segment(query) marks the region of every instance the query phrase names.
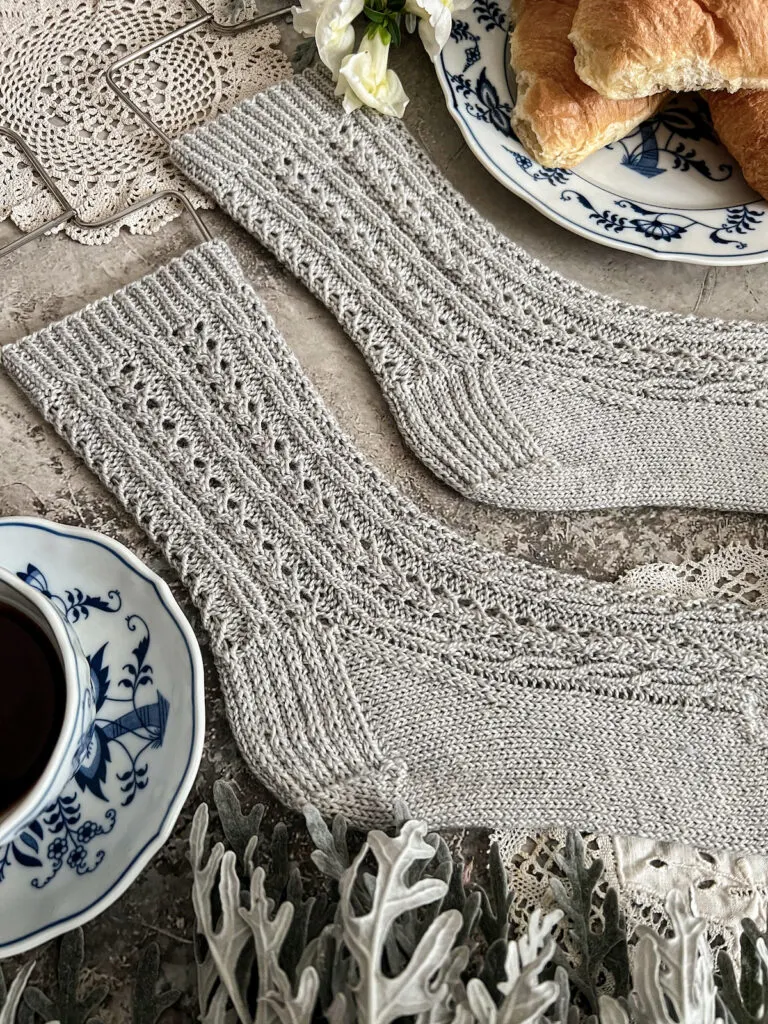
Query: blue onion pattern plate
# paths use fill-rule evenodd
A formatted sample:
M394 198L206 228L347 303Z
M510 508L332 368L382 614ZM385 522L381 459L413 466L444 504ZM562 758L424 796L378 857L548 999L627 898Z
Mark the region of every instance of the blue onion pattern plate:
M0 519L0 563L47 596L73 625L88 658L97 698L97 715L85 761L64 792L10 846L0 847L0 958L17 954L93 918L122 894L168 837L195 778L201 757L204 727L203 672L199 649L192 631L166 585L121 544L89 531L57 525L38 518Z
M473 154L501 183L565 228L605 245L655 258L709 265L759 263L768 259L768 204L746 184L735 161L715 137L704 101L694 94L673 99L666 108L621 141L594 154L573 171L543 168L528 156L509 125L514 101L506 76L507 11L495 0L475 0L473 8L456 13L450 39L435 65L449 108Z

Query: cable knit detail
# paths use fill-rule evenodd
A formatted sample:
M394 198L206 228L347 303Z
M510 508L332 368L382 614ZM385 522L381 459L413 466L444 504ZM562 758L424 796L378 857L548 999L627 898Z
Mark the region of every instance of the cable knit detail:
M482 219L448 183L399 121L364 110L345 116L325 74L313 70L260 94L175 141L171 153L180 168L281 260L333 312L375 372L407 444L433 472L463 494L498 506L536 509L595 508L655 504L765 511L768 507L768 478L763 470L768 431L768 331L762 324L724 322L634 308L592 292L551 272Z
M532 565L474 545L427 517L395 491L342 434L278 333L223 242L202 245L141 281L4 350L3 365L43 414L120 499L164 552L189 589L210 638L235 736L253 772L293 808L312 800L326 815L341 810L359 827L388 824L399 799L434 826L571 827L684 841L696 845L768 852L764 796L768 779L766 671L768 664L768 617L744 607L639 595Z

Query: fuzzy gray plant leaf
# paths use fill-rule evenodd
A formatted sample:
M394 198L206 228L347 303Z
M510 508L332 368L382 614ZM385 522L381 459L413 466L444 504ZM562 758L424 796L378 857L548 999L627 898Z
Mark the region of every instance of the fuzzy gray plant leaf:
M508 891L507 875L497 843L493 843L490 848L488 871L489 880L487 889L481 889L481 909L480 926L489 946L498 940L506 940L509 934L509 912L513 896Z
M625 999L615 999L609 996L601 995L599 1002L600 1011L599 1016L600 1024L630 1024L630 1009Z
M462 927L457 940L457 945L467 944L478 923L481 912L481 894L478 890L468 891L465 887L463 877L463 863L455 863L452 867L451 875L448 881L448 890L441 904L441 910L457 909L462 915Z
M719 994L723 1015L735 1024L768 1024L768 962L766 958L766 934L761 933L753 921L746 919L742 923L742 932L740 938L740 970L738 974L730 957L725 951L721 951L718 960L721 987Z
M181 996L180 990L170 988L158 992L158 983L160 979L160 958L159 949L156 943L150 943L144 951L140 959L133 991L132 1016L132 1024L155 1024L166 1009L175 1004Z
M592 911L595 901L595 891L603 875L603 864L598 858L588 862L582 837L578 833L572 832L567 835L565 856L554 854L555 860L568 883L568 888L556 877L551 878L551 889L556 903L567 915L572 942L578 953L578 960L574 963L566 957L562 950L558 950L556 961L568 971L571 983L587 1001L593 1013L599 1013L599 997L607 974L612 980L615 997L627 996L629 989L629 960L626 924L619 909L618 896L613 888L608 889L603 904L602 923L592 921Z
M213 957L209 951L207 943L203 935L198 932L195 936L194 948L196 964L197 986L198 1001L201 1015L206 1018L216 996L220 997L223 991L225 1007L228 999L225 988L219 985L219 976Z
M425 836L425 842L435 850L432 859L415 861L408 873L406 883L411 887L427 874L431 878L441 880L446 883L446 895L443 900L437 900L420 909L418 913L404 915L394 922L386 940L386 957L390 972L396 974L403 970L426 931L442 910L451 908L442 906L450 893L450 881L454 864L452 855L444 839L436 833L430 833Z
M294 995L289 992L283 993L269 993L263 997L264 1005L272 1011L275 1020L283 1024L307 1024L311 1019L317 993L317 978L309 967L300 978L298 989ZM270 1019L265 1014L264 1021Z
M329 830L320 812L312 805L306 805L303 810L306 826L316 848L311 855L312 861L322 873L338 882L350 865L350 860L346 837L347 833L346 822L342 815L336 815L332 823L332 830Z
M327 1012L327 1019L330 1024L355 1024L356 1019L355 1015L354 1002L346 992L338 992L335 996Z
M298 43L291 59L292 68L295 74L298 74L307 68L312 65L317 55L317 46L314 37Z
M494 998L500 1001L501 997L498 987L498 983L505 981L506 958L508 941L500 937L487 947L478 975L479 979L489 991Z
M17 1010L16 1020L17 1024L37 1024L39 1019L31 1008L23 998ZM59 1024L59 1021L54 1021L53 1024Z
M254 942L259 984L255 1024L268 1024L273 1021L282 1024L303 1024L310 1021L318 990L318 975L312 966L305 967L299 976L297 989L294 993L288 976L279 964L282 945L290 927L294 909L290 902L285 902L274 913L274 901L265 894L265 871L258 867L254 872L251 880L249 908L239 908L240 916L250 929ZM242 1024L251 1024L246 1019Z
M304 900L303 891L303 884L298 866L294 864L291 868L285 890L285 897L294 909L289 928L281 949L280 963L292 984L298 982L296 969L310 938L310 927L313 922L312 916L316 900L313 896Z
M481 1024L496 1024L498 1017L498 1011L495 1001L486 987L478 979L471 979L467 986L468 996L468 1006L471 1013L472 1020ZM476 986L471 982L477 981Z
M400 831L405 823L413 818L407 802L400 797L394 799L393 808L393 819L396 827L396 831Z
M109 993L108 986L102 985L93 987L80 999L80 977L84 962L84 942L82 929L78 928L65 934L59 943L57 970L57 991L54 998L49 997L36 987L29 986L24 995L25 1004L45 1022L57 1021L61 1024L99 1024L98 1018L91 1016L105 1001Z
M233 786L227 782L220 780L214 783L213 792L214 800L225 837L229 846L235 853L241 865L246 866L246 852L253 840L257 841L265 810L263 804L256 804L248 814L244 813Z
M451 1020L451 1024L476 1024L476 1019L469 1006L468 1003L463 1003L457 1007Z
M413 918L406 918L405 922L394 922L385 939L384 950L384 955L389 972L396 975L404 969L411 957L416 946L415 933L415 922Z
M450 1024L454 1020L457 1007L466 1001L466 991L462 977L469 960L469 949L465 946L458 946L452 949L432 981L434 987L447 990L448 996L446 1000L433 1003L428 1009L418 1014L415 1019L415 1024Z
M234 1009L230 1004L228 993L224 986L220 986L208 1003L206 1014L199 1017L201 1024L237 1024L238 1018Z
M578 1008L571 1003L571 991L568 971L559 964L554 971L554 980L558 987L558 995L553 1005L548 1012L547 1019L554 1024L579 1024L580 1018Z
M291 875L292 865L289 855L289 839L287 827L283 822L278 822L273 829L270 844L270 861L271 869L265 877L265 889L269 897L274 900L280 900L287 887Z
M334 816L330 830L319 812L313 805L307 804L303 810L307 829L316 848L311 855L311 860L324 876L338 883L351 864L347 840L347 824L342 814ZM373 876L366 872L360 872L356 879L352 893L352 903L356 913L363 913L370 908L374 881ZM335 907L329 902L328 911L330 917Z
M637 930L639 939L635 960L634 983L630 1004L639 1024L650 1024L650 1020L642 1008L651 1006L654 1022L666 1019L669 1023L682 1022L686 1024L716 1024L716 990L706 938L706 921L695 914L695 906L692 895L688 897L680 891L672 891L666 901L666 910L673 932L668 936L662 936L647 925ZM659 1016L663 1005L657 996L662 993L666 1017Z
M425 838L426 843L434 848L434 856L430 861L417 862L412 872L412 880L416 881L428 872L430 877L440 879L448 886L453 872L454 860L450 850L444 839L437 833L429 833ZM436 905L438 911L442 904Z
M387 1024L397 1018L426 1011L435 1003L448 1002L450 995L446 984L434 988L431 983L454 943L463 922L459 911L446 911L432 921L404 969L393 977L386 976L382 969L382 960L388 935L395 920L402 915L442 899L447 890L447 883L441 879L422 878L412 885L407 884L409 872L416 861L433 859L434 849L424 841L428 829L423 822L407 822L398 837L392 838L379 831L372 831L356 859L342 877L340 908L344 940L356 963L358 980L352 987L357 1009L357 1017L361 1024ZM351 898L357 874L369 849L376 861L377 867L370 911L363 915L355 915Z
M337 994L345 989L348 976L348 958L344 959L343 935L339 925L335 923L328 925L312 940L308 943L296 967L296 974L300 976L304 969L312 965L318 975L318 999L320 1008L326 1015Z
M558 997L559 987L555 980L542 980L540 976L552 959L556 948L552 932L562 915L558 909L542 917L540 909L536 909L531 916L527 932L516 941L509 941L505 963L506 979L497 984L503 999L498 1007L491 994L479 979L471 979L467 985L467 1000L478 1024L536 1024Z
M705 936L706 922L696 915L692 896L673 889L666 901L666 911L672 930L671 934L662 936L648 926L643 926L636 931L639 936L633 959L632 988L627 1007L617 1000L604 996L600 1000L601 1016L612 1024L627 1024L628 1017L636 1024L722 1024L716 1013L717 1005L716 989L709 951Z
M244 993L240 985L237 970L239 959L249 940L249 928L240 915L240 884L236 869L236 854L232 851L225 852L222 843L215 844L206 862L205 851L208 822L208 807L203 803L197 810L193 819L190 836L190 859L193 871L192 899L197 921L198 930L206 941L208 953L215 967L219 984L224 986L242 1024L252 1024ZM200 1007L202 1017L208 1012L208 1000L212 997L210 968L204 962L198 974ZM212 895L218 882L219 920L214 920Z
M31 962L25 967L20 969L7 990L2 970L0 970L0 1024L17 1024L17 1012L21 1003L28 980L35 966L35 962Z
M77 929L63 936L58 945L57 984L54 996L48 996L35 986L28 986L23 992L23 1001L19 1001L31 970L31 965L17 976L3 1007L2 1002L2 985L0 985L0 1024L34 1024L37 1020L48 1024L99 1024L98 1019L90 1014L104 1003L109 993L106 986L93 986L80 997L84 959L83 931ZM166 1010L179 1000L180 992L170 988L158 991L160 976L160 960L158 946L152 942L142 951L134 981L131 1011L131 1024L156 1024Z

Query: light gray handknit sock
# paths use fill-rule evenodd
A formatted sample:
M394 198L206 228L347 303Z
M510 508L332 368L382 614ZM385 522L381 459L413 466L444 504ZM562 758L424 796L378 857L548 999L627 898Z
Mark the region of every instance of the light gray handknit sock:
M188 587L209 633L234 733L251 769L288 804L298 807L311 800L327 815L340 810L360 827L389 823L398 798L434 826L561 827L679 839L700 845L768 852L768 695L768 616L736 606L637 596L490 552L448 531L397 494L340 432L223 244L208 242L138 283L3 351L3 365L45 416L132 512L165 553Z
M722 322L632 308L566 280L533 259L482 219L441 175L401 123L363 110L346 117L326 75L313 71L271 89L174 142L171 154L180 168L287 265L336 316L375 372L407 444L434 473L465 495L497 506L539 509L593 508L657 504L765 511L768 506L768 329L760 324Z

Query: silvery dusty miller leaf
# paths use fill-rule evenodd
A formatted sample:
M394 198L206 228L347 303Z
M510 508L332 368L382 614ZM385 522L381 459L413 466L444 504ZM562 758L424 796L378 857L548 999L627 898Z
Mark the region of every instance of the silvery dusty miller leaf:
M413 864L434 857L434 849L424 841L427 831L426 823L411 821L404 826L399 836L391 838L379 830L369 833L368 840L341 880L340 909L344 939L357 965L358 981L353 987L359 1018L369 1024L387 1024L399 1017L422 1012L450 997L447 984L433 988L431 982L451 949L462 924L461 914L455 910L443 912L429 926L404 969L393 977L384 976L382 960L389 930L400 915L442 898L447 890L447 883L440 879L422 878L410 886L406 878ZM355 916L351 901L351 896L358 872L369 849L374 855L377 865L371 908L367 914Z
M593 926L592 915L595 891L603 873L603 863L598 859L588 864L582 836L572 831L567 837L565 855L554 854L555 859L567 882L568 888L557 878L552 877L551 888L556 904L563 910L568 920L572 938L579 955L578 963L574 964L560 951L555 960L568 971L571 982L586 1000L593 1014L598 1012L600 991L604 973L612 979L615 996L627 996L629 987L629 963L626 924L619 910L617 893L609 887L603 903L602 925Z

